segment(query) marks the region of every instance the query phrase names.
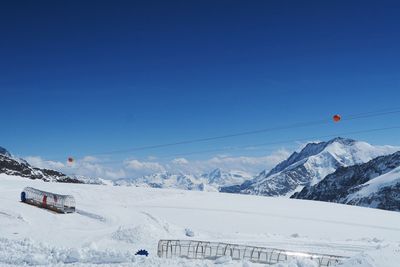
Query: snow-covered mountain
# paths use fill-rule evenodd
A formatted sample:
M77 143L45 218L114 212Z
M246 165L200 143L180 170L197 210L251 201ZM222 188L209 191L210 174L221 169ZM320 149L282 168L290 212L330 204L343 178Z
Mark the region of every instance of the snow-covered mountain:
M5 148L1 147L0 148L0 155L3 155L9 157L13 157L11 155Z
M363 164L340 168L333 173L327 176L320 182L313 186L304 188L301 192L294 194L292 198L316 200L371 207L391 210L400 211L400 151L393 154L379 157Z
M155 173L150 175L146 175L141 177L129 179L121 179L114 181L114 185L119 186L137 186L142 187L165 188L170 188L190 190L200 190L202 191L207 189L207 186L199 178L194 175L181 173L176 174L168 172L161 173Z
M204 191L217 191L220 187L240 184L252 177L250 174L240 171L225 171L218 168L208 173L200 175L181 173L174 173L166 172L153 174L131 179L121 179L114 181L114 185L121 186L139 186L159 188L169 188Z
M29 163L22 159L17 158L13 156L4 148L0 147L0 174L3 173L8 175L19 176L26 178L33 179L40 179L46 181L70 183L83 183L76 178L72 178L60 172L52 170L46 169L42 169L31 166Z
M316 184L324 178L325 176L334 172L340 167L344 167L367 162L368 161L379 156L390 154L398 150L398 148L387 146L373 146L364 142L338 137L326 142L312 143L307 144L299 153L295 152L286 160L279 164L269 172L265 171L261 172L257 177L238 186L222 187L221 192L239 193L272 196L290 196L294 193L301 190L305 186L311 186Z
M81 175L70 175L70 177L80 181L81 182L85 184L102 185L112 185L112 181L103 179L102 178L94 177L89 177Z
M201 178L205 179L208 184L213 186L217 188L224 186L229 186L242 184L244 182L252 178L252 175L248 173L241 171L235 170L229 171L225 171L219 168L217 168L210 172L205 174L201 175Z

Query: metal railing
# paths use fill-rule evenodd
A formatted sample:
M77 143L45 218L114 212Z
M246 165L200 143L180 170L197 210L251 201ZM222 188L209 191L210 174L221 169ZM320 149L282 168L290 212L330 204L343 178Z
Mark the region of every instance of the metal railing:
M331 255L292 251L280 249L242 245L217 242L198 241L190 240L160 240L158 244L158 257L168 258L179 257L191 259L205 259L214 260L223 256L229 256L234 260L247 260L254 263L269 264L274 264L287 261L292 259L305 258L310 259L318 263L318 267L327 267L334 266L342 262L346 257Z

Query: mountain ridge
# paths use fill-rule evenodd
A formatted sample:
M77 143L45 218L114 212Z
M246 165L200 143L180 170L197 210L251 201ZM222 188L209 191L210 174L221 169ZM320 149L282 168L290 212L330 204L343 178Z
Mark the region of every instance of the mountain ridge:
M119 186L148 186L156 188L173 188L189 190L208 191L218 191L220 187L228 184L230 185L243 182L243 181L252 177L250 174L239 171L225 171L220 168L216 168L209 172L197 175L192 173L175 172L167 172L155 173L135 178L125 178L116 180L113 184Z
M75 178L66 175L58 171L42 168L44 169L34 167L30 165L27 161L15 157L3 147L0 147L0 173L3 173L9 175L32 179L39 179L48 182L78 183L83 183L83 182Z
M321 181L317 184L313 186L303 188L300 192L295 193L291 198L323 201L384 209L389 210L395 210L400 211L400 151L392 154L378 157L371 160L365 163L351 166L338 168L334 173L328 175ZM366 190L372 183L374 186L370 190Z
M242 184L234 186L221 188L221 192L273 196L289 196L296 192L301 190L305 186L310 186L316 184L320 181L327 175L334 172L340 167L353 165L366 162L376 157L392 153L397 149L389 146L373 146L365 142L339 137L337 137L325 142L309 143L298 152L294 152L285 160L278 164L268 172L264 170L253 179Z

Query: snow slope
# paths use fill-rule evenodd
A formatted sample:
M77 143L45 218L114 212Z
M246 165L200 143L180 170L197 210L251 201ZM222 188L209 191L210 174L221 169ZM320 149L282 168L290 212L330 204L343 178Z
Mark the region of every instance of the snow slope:
M393 170L375 178L359 186L359 190L347 196L344 202L355 205L366 206L377 208L383 208L393 210L400 211L400 167L398 167Z
M398 167L393 170L383 175L377 177L369 181L361 186L361 190L360 190L355 194L352 195L348 197L348 199L352 199L356 197L361 197L368 196L372 194L377 192L383 188L392 186L397 184L400 183L400 167Z
M176 259L161 259L156 256L157 241L161 238L185 239L188 228L195 235L190 239L217 241L291 249L295 250L353 256L347 263L346 267L364 266L387 267L395 267L400 260L400 213L329 203L301 200L203 192L133 187L122 187L76 184L47 183L40 180L32 180L0 174L0 266L15 265L76 266L254 266L247 262L235 262L228 259L211 261ZM57 214L19 202L20 192L26 185L57 193L75 195L78 212L74 214ZM282 267L297 267L314 266L309 262L300 261L276 265ZM132 255L139 249L147 249L151 256L147 258Z

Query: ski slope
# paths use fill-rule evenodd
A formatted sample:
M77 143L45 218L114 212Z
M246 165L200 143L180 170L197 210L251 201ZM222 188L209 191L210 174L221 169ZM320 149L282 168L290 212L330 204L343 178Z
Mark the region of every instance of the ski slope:
M227 259L219 259L212 261L177 259L161 259L156 256L158 239L188 239L216 241L281 248L309 252L325 253L352 257L343 265L347 267L364 266L397 267L400 260L400 213L329 203L281 198L273 198L243 195L147 188L75 184L49 183L4 175L0 175L0 266L29 265L60 266L162 266L262 266L246 262L238 262ZM20 192L27 186L63 194L71 194L76 198L78 212L74 214L58 214L19 202ZM299 261L276 265L280 267L306 267L314 266L311 261ZM147 249L150 253L150 257L133 256L138 249ZM193 238L185 235L189 232L193 232Z

